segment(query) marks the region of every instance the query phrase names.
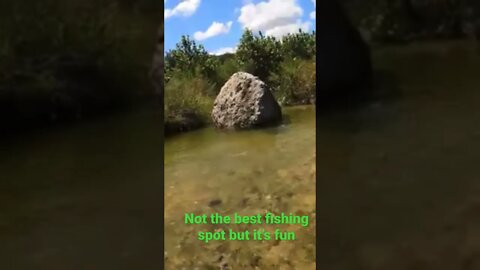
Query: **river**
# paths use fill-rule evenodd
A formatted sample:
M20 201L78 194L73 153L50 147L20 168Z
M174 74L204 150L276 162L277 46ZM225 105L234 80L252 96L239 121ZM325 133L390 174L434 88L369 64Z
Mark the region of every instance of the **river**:
M165 146L165 237L166 269L188 269L218 267L222 269L252 269L256 267L271 269L276 269L285 263L282 258L286 256L299 269L314 269L315 255L315 109L312 105L299 107L284 108L285 124L278 127L260 130L237 132L220 132L210 128L188 133L167 140ZM310 221L308 226L293 225L267 226L237 224L221 225L185 224L184 217L186 213L206 214L219 213L226 216L234 217L235 213L251 216L265 213L265 210L280 215L283 211L287 216L291 213L309 217ZM276 229L295 232L297 240L279 243L275 241L231 241L227 239L203 243L197 239L198 232L220 230L242 232L246 230L252 231L259 228L263 228L271 233Z

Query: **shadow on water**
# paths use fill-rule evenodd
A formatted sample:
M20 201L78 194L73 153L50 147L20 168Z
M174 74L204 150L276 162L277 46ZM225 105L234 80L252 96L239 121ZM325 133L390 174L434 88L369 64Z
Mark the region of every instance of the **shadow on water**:
M260 131L269 134L276 134L288 132L289 127L292 125L292 119L290 115L288 114L283 114L282 119L282 120L278 125L263 129L259 130Z

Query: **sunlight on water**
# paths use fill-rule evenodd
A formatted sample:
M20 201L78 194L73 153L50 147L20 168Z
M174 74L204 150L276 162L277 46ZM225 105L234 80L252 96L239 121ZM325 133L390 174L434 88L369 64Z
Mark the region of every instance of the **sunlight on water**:
M220 200L221 204L216 210L230 214L244 211L262 213L273 206L267 201L276 192L288 192L295 191L294 184L287 175L298 170L300 174L308 175L309 170L314 170L315 137L315 108L310 106L283 109L287 117L285 124L279 127L262 130L235 132L221 132L210 128L167 139L165 149L165 233L166 253L176 255L167 262L167 269L188 265L190 262L178 262L182 259L186 261L191 257L214 257L220 254L215 251L198 250L202 243L195 239L196 235L190 235L192 225L182 224L185 213L204 211L212 200ZM310 181L297 184L310 192L297 193L295 196L312 199L305 205L291 200L284 210L291 210L295 208L311 213L314 211L314 193L315 187L314 178L310 177ZM246 253L259 247L259 244L242 242L243 247L229 247L226 252L241 252ZM251 205L240 203L253 194L265 198ZM209 262L211 258L203 258L191 266L200 266ZM308 238L300 240L295 244L306 243L313 243L312 234ZM308 170L298 166L309 161ZM314 262L313 256L304 260ZM241 264L232 260L229 265ZM308 232L314 233L314 224ZM190 242L182 246L183 241ZM211 248L215 243L209 243ZM186 235L191 238L185 240Z

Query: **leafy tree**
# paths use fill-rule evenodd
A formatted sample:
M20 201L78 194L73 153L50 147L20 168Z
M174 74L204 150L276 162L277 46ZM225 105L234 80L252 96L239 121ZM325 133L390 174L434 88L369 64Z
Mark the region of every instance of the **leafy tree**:
M289 58L310 59L316 55L316 36L314 31L310 33L303 32L300 28L298 33L290 34L282 38L282 52L285 58Z
M165 60L165 72L167 82L172 75L172 73L179 72L183 73L187 72L193 74L198 74L206 78L210 79L215 76L215 69L219 62L214 57L210 56L202 45L197 45L195 41L190 39L188 36L182 36L180 42L176 44L176 48L166 53Z
M240 40L236 54L239 64L247 71L257 76L263 80L267 79L270 73L276 71L280 63L283 59L281 47L281 42L271 36L265 37L261 31L258 35L254 35L248 28L243 34Z

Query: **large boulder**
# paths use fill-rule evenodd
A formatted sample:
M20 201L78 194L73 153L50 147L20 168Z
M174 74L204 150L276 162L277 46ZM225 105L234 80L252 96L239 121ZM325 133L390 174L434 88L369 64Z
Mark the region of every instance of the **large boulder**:
M322 0L317 3L319 12L317 15L317 42L318 46L317 53L317 67L318 73L317 82L317 103L325 100L333 96L342 98L349 93L360 93L364 90L370 89L372 85L372 71L369 47L366 44L357 30L351 23L345 13L342 6L335 0Z
M214 124L217 128L226 129L245 129L273 125L280 122L282 118L281 108L275 99L268 86L257 77L245 72L237 72L231 76L229 80L224 84L215 100L211 116Z

